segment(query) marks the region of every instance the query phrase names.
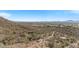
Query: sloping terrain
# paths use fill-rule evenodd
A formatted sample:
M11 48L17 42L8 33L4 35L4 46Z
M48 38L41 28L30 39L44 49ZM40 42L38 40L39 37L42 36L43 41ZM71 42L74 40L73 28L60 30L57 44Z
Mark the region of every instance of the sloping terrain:
M0 43L5 46L8 45L12 45L16 43L20 43L25 42L25 44L28 40L27 41L27 36L28 34L27 33L30 29L26 27L19 25L16 23L8 20L2 17L0 17Z
M51 25L50 23L44 24L38 23L40 24L34 23L35 24L31 23L24 23L24 26L22 23L18 23L16 22L10 21L2 17L0 17L0 47L5 48L5 47L10 48L73 48L71 47L76 48L74 47L78 48L79 46L79 26L78 28L73 26L67 26L58 24L56 25Z

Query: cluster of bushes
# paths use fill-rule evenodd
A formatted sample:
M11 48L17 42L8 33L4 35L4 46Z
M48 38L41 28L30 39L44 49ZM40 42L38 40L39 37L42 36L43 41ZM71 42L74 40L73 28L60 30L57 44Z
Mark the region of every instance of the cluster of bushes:
M47 46L51 48L62 48L66 47L71 44L76 42L77 40L74 38L72 38L62 39L54 37L50 39L49 39L48 43L49 42Z
M4 44L5 45L12 45L16 43L27 43L28 41L26 34L18 34L20 35L14 34L9 34L11 35L6 35L6 37L3 37L5 38L1 41L0 42ZM16 33L15 31L14 33Z
M27 40L28 39L30 40L28 41L37 40L41 38L41 37L40 33L32 32L28 32Z

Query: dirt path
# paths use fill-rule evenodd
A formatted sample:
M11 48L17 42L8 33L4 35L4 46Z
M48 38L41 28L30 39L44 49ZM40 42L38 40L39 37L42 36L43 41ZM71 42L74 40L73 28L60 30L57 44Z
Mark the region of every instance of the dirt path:
M29 48L49 48L45 46L47 45L45 44L48 44L48 40L54 36L54 32L53 31L52 35L47 37L43 39L38 39L40 40L33 41L29 43L28 43L26 47Z

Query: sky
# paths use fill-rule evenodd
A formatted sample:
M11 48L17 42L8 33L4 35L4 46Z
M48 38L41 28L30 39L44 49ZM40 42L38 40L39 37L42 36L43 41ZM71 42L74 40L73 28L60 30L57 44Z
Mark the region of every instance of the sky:
M0 10L0 16L1 16L10 20L15 21L21 21L25 22L25 21L29 22L42 21L67 21L68 20L79 21L79 10Z

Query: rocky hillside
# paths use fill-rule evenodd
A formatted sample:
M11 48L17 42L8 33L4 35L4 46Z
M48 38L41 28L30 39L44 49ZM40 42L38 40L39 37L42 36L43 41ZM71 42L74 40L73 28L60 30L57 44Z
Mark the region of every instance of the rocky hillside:
M12 45L16 43L25 42L27 42L27 36L28 34L27 33L30 29L26 27L19 25L16 23L8 20L2 17L0 17L0 41L1 45L5 45L4 46L8 45Z
M79 27L77 28L78 27L68 26L58 24L55 26L48 24L50 25L42 24L38 24L40 25L34 24L29 24L31 25L27 24L23 25L22 24L11 21L9 21L9 20L2 17L0 17L0 47L4 48L7 47L12 48L10 47L15 48L65 48L69 47L67 48L77 47L78 49L79 45Z

